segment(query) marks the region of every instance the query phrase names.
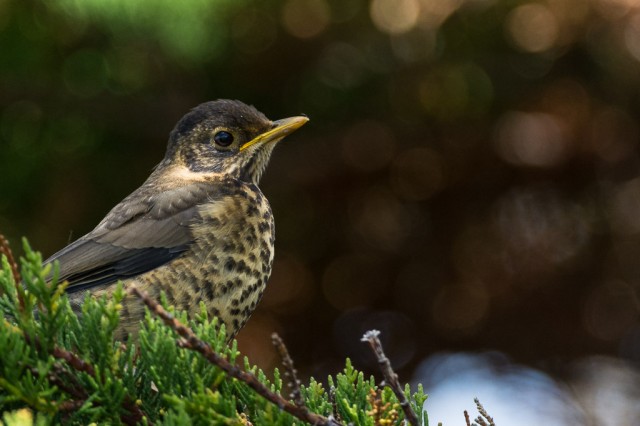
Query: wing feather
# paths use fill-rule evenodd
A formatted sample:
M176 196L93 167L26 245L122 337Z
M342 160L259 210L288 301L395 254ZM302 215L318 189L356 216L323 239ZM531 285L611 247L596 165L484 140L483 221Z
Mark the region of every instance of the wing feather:
M66 292L73 293L136 276L158 267L182 255L193 241L190 225L199 220L199 204L215 199L215 186L207 182L197 182L188 185L161 192L153 193L144 185L116 206L111 211L95 229L48 258L46 263L59 262L60 279L70 281Z

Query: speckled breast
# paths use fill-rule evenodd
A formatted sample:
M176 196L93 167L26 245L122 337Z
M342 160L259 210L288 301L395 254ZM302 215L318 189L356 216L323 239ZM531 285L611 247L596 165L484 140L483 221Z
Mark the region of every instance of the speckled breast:
M190 225L194 241L184 255L163 266L130 281L155 297L159 297L160 291L164 291L170 304L188 312L191 317L200 311L200 303L204 302L210 317L216 316L224 322L229 338L233 337L249 318L259 302L271 272L274 254L274 222L269 204L257 186L237 181L225 185L224 193L217 192L211 201L198 206L199 218ZM130 312L124 317L131 318L137 317ZM136 310L137 306L124 306L130 310ZM131 329L128 323L124 328Z
M193 268L198 271L198 295L207 305L209 313L218 317L224 321L229 335L233 336L247 321L259 302L271 273L274 254L274 222L271 210L267 200L255 185L241 184L238 191L219 200L203 205L199 210L202 221L192 226L195 239L193 253L199 261Z

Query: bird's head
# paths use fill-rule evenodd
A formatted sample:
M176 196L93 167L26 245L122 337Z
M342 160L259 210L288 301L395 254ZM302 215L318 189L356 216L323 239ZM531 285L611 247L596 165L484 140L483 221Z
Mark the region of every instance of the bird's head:
M268 163L272 150L277 142L306 123L309 118L301 116L272 121L253 107L236 100L217 100L204 103L194 108L177 123L170 136L165 157L159 167L181 166L188 168L190 172L218 173L250 183L258 183Z

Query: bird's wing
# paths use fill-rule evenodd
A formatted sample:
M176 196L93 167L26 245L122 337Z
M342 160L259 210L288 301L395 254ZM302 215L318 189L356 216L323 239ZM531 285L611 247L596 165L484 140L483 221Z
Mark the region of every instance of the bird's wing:
M59 261L59 279L70 281L66 292L73 293L138 275L160 266L179 256L188 249L193 237L189 225L198 219L198 205L212 198L212 186L203 182L149 195L140 190L135 192L116 206L94 230L53 255L45 263Z

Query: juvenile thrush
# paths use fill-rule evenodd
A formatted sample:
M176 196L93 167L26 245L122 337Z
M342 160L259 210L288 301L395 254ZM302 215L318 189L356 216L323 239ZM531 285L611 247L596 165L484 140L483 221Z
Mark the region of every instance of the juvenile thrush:
M309 121L303 116L271 121L253 107L231 100L218 100L201 104L182 117L170 134L165 157L141 186L113 208L95 229L50 257L45 263L59 261L60 279L69 281L67 289L73 308L78 309L87 293L95 296L108 295L116 288L116 281L122 280L126 289L133 284L156 299L164 290L170 304L193 315L199 311L200 301L205 303L210 317L217 316L224 322L229 336L235 335L248 319L259 301L271 272L274 253L274 220L267 200L257 186L277 142ZM138 298L126 297L123 304L119 337L124 339L130 333L135 334L144 315L144 306Z

